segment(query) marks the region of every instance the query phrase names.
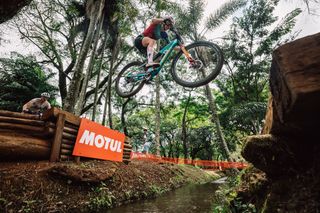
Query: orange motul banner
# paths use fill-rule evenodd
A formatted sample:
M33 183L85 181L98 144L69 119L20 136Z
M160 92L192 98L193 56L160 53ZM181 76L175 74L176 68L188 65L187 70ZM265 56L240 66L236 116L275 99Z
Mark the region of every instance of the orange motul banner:
M73 155L100 159L107 160L118 161L122 162L124 144L125 136L124 134L101 125L84 118L82 118L81 121L80 126L77 137L75 146L73 151Z

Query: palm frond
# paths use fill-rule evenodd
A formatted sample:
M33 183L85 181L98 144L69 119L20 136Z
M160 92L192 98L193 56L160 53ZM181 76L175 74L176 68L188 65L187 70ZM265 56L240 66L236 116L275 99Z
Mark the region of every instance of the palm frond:
M213 29L218 27L232 14L237 10L242 7L245 6L247 1L243 0L230 0L230 1L224 4L214 13L210 15L206 21L206 28L209 30L213 30Z

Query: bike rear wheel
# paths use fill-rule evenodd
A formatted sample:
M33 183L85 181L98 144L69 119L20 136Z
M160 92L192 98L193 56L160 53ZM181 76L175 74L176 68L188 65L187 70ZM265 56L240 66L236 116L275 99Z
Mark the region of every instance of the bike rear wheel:
M190 63L181 51L176 55L172 64L171 71L172 76L175 81L179 84L183 86L192 88L202 86L209 83L211 81L219 74L222 68L223 62L223 56L222 52L219 47L215 44L211 42L203 41L199 41L189 45L185 47L195 61L195 62L192 66Z
M134 95L140 91L146 82L144 69L143 64L142 62L136 61L130 63L123 68L119 74L116 79L115 85L115 89L118 95L124 98L130 97Z

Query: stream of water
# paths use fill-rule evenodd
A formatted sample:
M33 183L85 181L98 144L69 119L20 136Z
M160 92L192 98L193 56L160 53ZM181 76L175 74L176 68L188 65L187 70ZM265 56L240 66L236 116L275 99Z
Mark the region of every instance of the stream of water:
M180 213L178 212L185 213L193 212L198 213L212 213L213 211L214 205L217 200L215 196L215 192L218 188L220 184L222 184L224 180L223 181L203 184L204 185L189 185L170 192L165 193L157 198L147 200L139 201L129 204L118 207L107 211L109 213L163 213Z

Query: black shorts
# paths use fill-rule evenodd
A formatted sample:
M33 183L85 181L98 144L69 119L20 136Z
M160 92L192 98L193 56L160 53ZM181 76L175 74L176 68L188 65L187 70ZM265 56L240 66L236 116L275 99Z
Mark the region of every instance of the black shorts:
M147 55L147 47L144 47L142 44L142 39L144 38L143 35L140 35L136 37L134 41L134 45L139 51L141 53L145 56Z

